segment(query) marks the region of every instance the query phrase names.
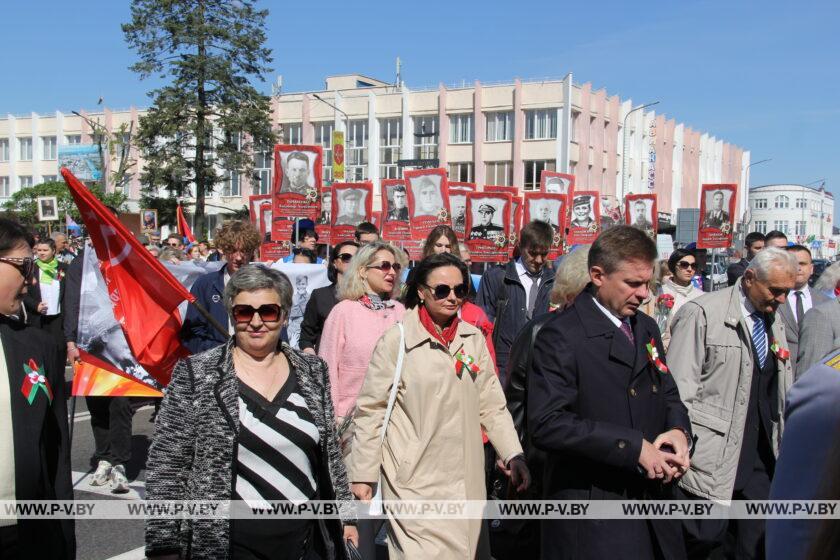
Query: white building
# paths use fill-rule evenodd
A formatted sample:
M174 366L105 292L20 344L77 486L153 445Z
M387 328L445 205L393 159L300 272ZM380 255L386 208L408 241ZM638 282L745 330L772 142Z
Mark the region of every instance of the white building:
M801 244L814 235L814 240L828 244L824 247L828 249L832 240L834 200L833 195L822 187L818 188L800 185L786 184L777 184L754 187L749 190L750 221L747 230L765 233L775 230L785 233L790 240ZM834 254L835 250L826 250L822 254Z

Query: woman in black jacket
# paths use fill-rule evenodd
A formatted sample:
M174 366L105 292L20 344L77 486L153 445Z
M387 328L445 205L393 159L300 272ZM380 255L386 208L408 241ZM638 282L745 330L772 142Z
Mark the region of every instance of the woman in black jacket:
M338 500L340 520L334 519L148 519L146 526L146 555L151 558L259 558L325 560L346 558L345 539L357 543L348 482L337 440L326 364L319 358L301 353L280 342L280 334L291 307L292 288L288 278L279 271L248 264L234 273L225 287L224 300L236 332L227 343L178 362L164 396L149 454L146 488L148 500L234 500L234 507L270 509L270 502L287 501L299 504L315 500Z
M28 289L24 302L30 324L48 332L61 346L65 345L62 304L65 288L65 277L67 273L68 265L58 260L56 256L56 245L54 239L46 238L35 243L34 250L36 258L32 282Z

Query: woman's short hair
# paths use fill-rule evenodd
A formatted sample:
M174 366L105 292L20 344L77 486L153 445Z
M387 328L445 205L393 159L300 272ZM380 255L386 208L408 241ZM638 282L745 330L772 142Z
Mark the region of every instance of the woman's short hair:
M590 280L587 263L588 259L589 247L578 247L562 259L557 269L552 289L550 295L550 302L554 305L564 305L568 299L573 298L582 292Z
M689 256L694 257L696 263L696 256L694 252L690 250L683 248L678 248L673 251L670 256L667 262L668 266L668 270L673 274L676 274L677 265L683 257ZM696 271L696 264L695 266L695 273Z
M32 247L35 242L30 232L23 226L17 222L6 218L0 218L0 255L4 255L9 252L22 246L27 246Z
M432 229L425 241L422 254L422 259L434 254L434 248L435 244L440 237L446 237L450 244L451 253L460 259L460 255L459 242L456 234L451 227L444 225L439 225Z
M310 249L304 248L294 248L292 252L293 256L293 262L296 257L300 256L308 260L310 264L315 264L318 258L315 252Z
M368 292L360 272L373 263L376 259L376 253L383 250L390 252L394 256L394 261L399 263L404 271L407 264L407 260L402 250L385 241L377 241L360 247L356 254L350 262L348 268L343 275L339 287L339 299L356 301ZM401 273L396 275L392 297L397 297L400 292Z
M327 263L328 267L328 277L329 281L335 283L338 277L338 272L335 266L335 261L339 256L343 248L349 246L359 247L359 244L354 241L347 240L339 243L335 246L330 255L329 262Z
M224 303L229 316L232 310L233 302L237 295L243 292L252 292L265 289L272 290L277 293L284 316L288 316L292 303L293 288L287 276L281 272L258 264L249 264L243 266L232 275L224 288Z
M44 238L39 240L34 244L37 245L45 245L49 246L52 251L56 251L56 244L53 238Z
M468 286L471 280L467 267L459 258L449 253L441 253L432 255L421 260L415 268L407 286L404 304L407 310L418 306L420 301L418 291L421 286L426 286L428 277L432 271L438 268L449 266L454 266L461 272L463 283Z
M238 248L247 255L251 255L256 251L260 244L261 240L260 235L254 226L248 222L236 220L231 220L226 222L217 230L215 238L215 244L219 248L226 254L233 252Z

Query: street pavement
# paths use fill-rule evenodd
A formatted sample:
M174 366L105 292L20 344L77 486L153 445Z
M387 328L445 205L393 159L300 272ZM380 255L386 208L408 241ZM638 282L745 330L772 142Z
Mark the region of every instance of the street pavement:
M71 465L75 499L80 500L137 500L145 496L145 466L154 426L150 419L154 408L148 403L140 403L133 420L132 451L131 460L125 468L131 491L121 495L111 494L109 487L91 487L88 480L94 469L90 461L95 448L89 415L84 397L77 397L73 433ZM77 560L138 560L144 558L144 524L142 520L76 520ZM72 375L69 369L66 378L70 382Z

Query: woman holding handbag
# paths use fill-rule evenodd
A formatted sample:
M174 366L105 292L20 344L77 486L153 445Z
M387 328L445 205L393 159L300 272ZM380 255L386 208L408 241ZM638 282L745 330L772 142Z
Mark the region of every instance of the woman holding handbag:
M456 256L446 253L429 256L419 263L406 294L406 313L402 324L389 329L376 345L357 404L354 439L348 464L352 492L361 500L370 500L379 481L384 500L484 500L486 496L481 430L485 430L512 481L519 490L527 489L530 477L514 427L481 330L459 319L457 314L468 292L469 275L465 265ZM389 558L489 558L489 544L482 530L482 519L397 519L389 513Z

